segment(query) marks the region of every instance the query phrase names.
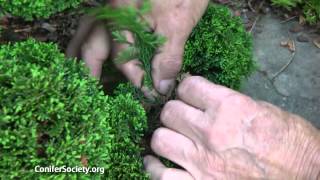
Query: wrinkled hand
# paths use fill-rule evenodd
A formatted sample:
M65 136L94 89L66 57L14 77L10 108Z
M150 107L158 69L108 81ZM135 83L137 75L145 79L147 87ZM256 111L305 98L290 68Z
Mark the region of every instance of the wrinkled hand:
M167 40L165 44L159 49L159 53L154 57L152 64L152 74L155 88L159 93L164 94L168 93L174 86L176 75L180 71L185 43L193 28L197 23L206 9L209 0L151 0L152 6L151 12L145 17L150 24L151 28L157 33L164 36ZM80 55L90 69L93 76L100 79L103 61L108 57L111 52L110 47L110 38L105 28L100 23L95 23L93 19L86 18L90 20L82 19L80 25L76 34L70 44L67 50L67 55L72 57ZM136 87L141 87L142 80L145 72L139 67L139 60L133 60L117 66ZM111 4L115 7L127 5L133 5L138 7L141 2L128 0L112 0ZM126 45L120 44L114 45L113 56L126 47ZM129 32L125 32L129 42L134 40L133 39Z
M179 179L183 180L196 179L202 180L207 179L316 179L320 171L320 144L318 131L301 118L283 111L265 102L257 102L244 95L221 86L215 85L200 77L189 77L180 84L177 92L180 100L171 101L166 104L161 114L161 121L167 127L156 130L152 139L151 146L154 152L182 166L185 170L167 168L157 159L151 156L145 156L145 163L146 169L151 175L152 179Z
M185 43L193 29L203 14L208 4L208 0L152 0L152 11L146 18L150 23L152 29L157 33L167 38L166 43L159 49L160 53L155 56L152 63L152 73L154 84L154 86L159 93L165 94L173 88L176 76L181 67ZM143 75L143 71L137 66L138 62L135 60L120 66L120 67L130 80L137 86L141 86Z

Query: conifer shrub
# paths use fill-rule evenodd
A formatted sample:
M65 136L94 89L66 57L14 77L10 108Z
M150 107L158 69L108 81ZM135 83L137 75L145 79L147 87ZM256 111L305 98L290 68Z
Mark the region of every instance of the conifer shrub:
M296 7L300 2L301 4L302 0L272 0L272 3L273 5L283 7L289 10L294 7Z
M72 8L77 7L80 3L84 1L85 0L0 0L0 9L9 13L13 15L14 16L25 18L27 20L32 20L35 18L47 18L52 15L58 12L60 12L68 8Z
M113 97L104 95L97 81L89 76L88 70L81 64L72 59L66 60L63 54L59 52L57 46L51 43L41 43L34 40L0 46L0 173L0 179L149 179L143 170L143 165L140 153L143 150L140 145L140 141L147 127L146 115L144 110L130 93L123 93ZM36 166L46 167L50 166L61 167L104 167L104 174L96 173L34 173Z
M194 29L185 46L184 62L183 64L182 73L188 72L195 75L201 75L214 82L236 89L240 88L241 80L250 75L255 68L252 52L252 41L251 37L246 31L239 17L233 17L228 8L210 3L206 12L198 24ZM132 59L137 59L141 61L142 67L146 72L143 85L152 86L151 71L151 61L156 52L155 50L164 43L165 39L157 34L152 34L149 30L148 24L140 16L149 11L151 6L150 1L145 0L141 10L131 7L123 7L116 9L109 7L105 7L93 10L90 14L95 16L99 19L112 21L108 24L112 28L114 39L120 43L130 44L129 48L119 54L117 58L122 63ZM125 37L118 30L127 30L133 33L135 43L128 43Z
M231 88L238 89L241 84L241 80L249 76L251 72L253 72L255 65L254 60L253 62L252 41L251 36L247 33L239 17L233 17L227 7L219 6L221 5L210 4L207 9L204 15L193 30L185 46L184 60L182 70L184 72L189 72L194 75L200 75L205 77L215 83L221 84Z
M299 9L302 9L304 16L306 20L309 24L316 24L320 19L320 1L318 0L304 0L306 1L300 0L272 0L272 4L276 6L282 7L288 10L290 10L293 8L298 7L302 7Z
M126 6L115 8L111 6L105 6L101 8L97 8L90 11L90 14L101 20L105 20L108 27L112 32L113 39L117 42L122 44L126 44L129 46L117 54L114 62L117 64L125 63L133 59L138 59L141 63L141 67L146 72L143 79L142 85L151 89L153 85L151 71L151 63L152 59L156 53L157 48L158 48L165 42L165 38L153 32L144 18L142 18L145 14L151 10L151 0L141 0L141 8L139 9L133 6ZM127 31L131 32L133 37L134 41L133 43L129 42L126 37L123 33L123 31Z
M311 24L316 24L320 19L320 1L318 0L307 0L309 1L304 1L305 4L303 8L304 15L306 19L306 21L310 23Z

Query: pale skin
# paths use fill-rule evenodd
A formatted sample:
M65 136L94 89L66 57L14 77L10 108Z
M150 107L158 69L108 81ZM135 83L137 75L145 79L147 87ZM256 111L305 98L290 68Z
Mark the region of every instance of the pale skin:
M151 147L155 153L170 160L183 167L185 170L166 168L157 158L147 155L144 160L147 171L151 174L152 179L194 179L198 180L209 179L319 179L320 167L320 135L317 129L300 117L283 111L269 103L255 101L246 96L222 86L216 85L201 77L187 77L179 86L177 92L179 99L168 102L163 109L161 115L161 120L165 127L155 130L151 143Z
M264 102L255 101L248 97L224 87L216 85L200 77L188 77L179 84L177 92L179 99L167 103L161 113L161 120L165 127L157 129L152 137L151 147L155 153L172 161L184 168L184 170L165 167L158 159L152 156L145 156L144 161L146 169L150 174L152 179L162 179L166 180L177 179L185 180L194 179L198 180L207 179L320 179L320 136L319 131L302 118L283 111L276 107ZM188 36L204 12L208 3L208 0L152 0L152 11L146 18L155 32L167 37L167 41L152 61L152 73L155 89L160 94L167 94L174 86L174 80L181 67L183 48ZM101 67L103 62L111 52L108 43L108 36L106 31L95 25L91 32L81 45L80 53L91 70L92 75L99 78L101 74ZM138 61L134 60L118 66L134 85L143 88L141 84L144 73L137 65ZM119 6L134 2L127 0L112 0L112 5ZM120 45L113 45L115 53L126 46ZM127 32L128 41L133 40ZM100 37L107 40L102 42Z
M182 62L183 48L186 41L193 28L202 16L208 3L208 0L202 0L198 1L194 0L151 0L152 6L151 12L145 17L148 21L152 29L157 33L167 38L166 42L159 50L159 52L152 61L152 73L154 85L157 92L164 95L168 93L174 86L176 75L180 70ZM72 56L81 55L90 69L93 76L99 79L102 71L102 65L105 60L110 54L115 54L127 46L115 43L112 53L109 44L107 32L102 30L101 27L96 25L89 20L90 24L83 20L82 20L78 31L68 47L67 55ZM135 86L142 88L142 82L144 71L138 66L139 62L138 60L132 60L127 63L119 65L117 66ZM138 6L140 1L122 0L112 0L111 4L116 7L130 4ZM80 37L82 29L87 29L84 26L88 24L93 26L91 31L87 31L88 33L86 38ZM126 32L129 41L132 41L130 33ZM83 44L80 48L76 44ZM84 40L80 42L77 42L78 39ZM82 51L79 53L75 53L80 50ZM101 41L102 39L106 41Z

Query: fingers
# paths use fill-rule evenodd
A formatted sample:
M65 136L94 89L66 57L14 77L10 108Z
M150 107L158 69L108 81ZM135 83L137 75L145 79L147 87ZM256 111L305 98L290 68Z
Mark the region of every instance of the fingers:
M204 12L209 1L210 0L192 1L184 1L178 0L161 1L153 0L152 2L153 8L151 13L152 25L155 29L156 33L166 37L167 41L161 49L161 53L156 55L154 59L152 64L154 85L158 92L162 94L168 94L173 88L175 84L175 80L177 75L180 71L183 60L184 48L186 42L190 34Z
M171 130L164 128L158 128L154 133L151 142L151 147L153 151L159 155L176 163L185 168L189 173L195 172L196 168L193 163L192 161L192 157L197 157L197 149L192 141L186 137Z
M89 68L92 76L97 78L98 79L100 78L102 70L102 66L105 60L106 60L110 53L110 38L108 33L103 24L97 24L92 30L90 35L88 37L87 41L82 45L81 50L81 55L85 62L85 63Z
M205 113L199 110L180 101L169 101L164 107L161 113L160 119L165 126L186 136L190 139L199 143L200 143L203 138L203 131L210 125L207 118Z
M225 87L212 83L204 78L199 76L192 76L184 79L180 84L177 90L177 94L179 98L180 99L184 102L188 104L204 111L210 108L212 109L216 107L222 102L224 98L231 95L232 94L236 93L236 92Z
M68 45L66 52L66 56L71 58L72 57L79 57L80 55L80 53L81 47L85 40L87 39L88 35L91 31L97 21L94 17L89 16L85 16L80 19L80 23L78 28L77 29L76 33Z
M147 172L151 175L151 179L153 180L157 180L161 179L166 180L173 180L177 179L184 180L193 180L193 177L187 172L182 170L171 168L167 168L156 158L152 156L146 156L144 159L144 164Z
M136 87L141 88L144 72L142 68L141 67L141 62L135 59L128 59L128 62L121 64L117 64L116 62L116 65L123 73ZM114 56L115 56L120 52L128 47L128 45L124 44L120 44L116 43L115 45ZM131 33L127 31L125 31L123 32L127 39L127 41L133 43L134 41L134 39Z
M169 40L168 39L164 46L160 49L160 53L155 55L155 56L152 63L152 73L154 84L154 86L158 92L164 95L171 91L174 88L175 84L175 79L181 68L182 64L183 48L184 44L179 44L173 43Z
M121 71L126 76L129 81L133 83L133 85L139 88L141 88L142 80L143 80L144 72L140 67L139 65L142 64L137 60L130 60L130 61L123 64L116 65Z

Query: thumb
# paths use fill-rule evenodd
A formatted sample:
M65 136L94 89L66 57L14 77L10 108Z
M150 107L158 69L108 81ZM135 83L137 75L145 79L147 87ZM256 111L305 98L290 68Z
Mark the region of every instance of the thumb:
M183 53L183 43L175 43L169 40L168 40L160 50L160 53L155 55L155 56L152 63L152 73L154 84L155 89L160 93L165 95L166 94L167 94L174 88L175 84L176 77L180 70L182 65Z

